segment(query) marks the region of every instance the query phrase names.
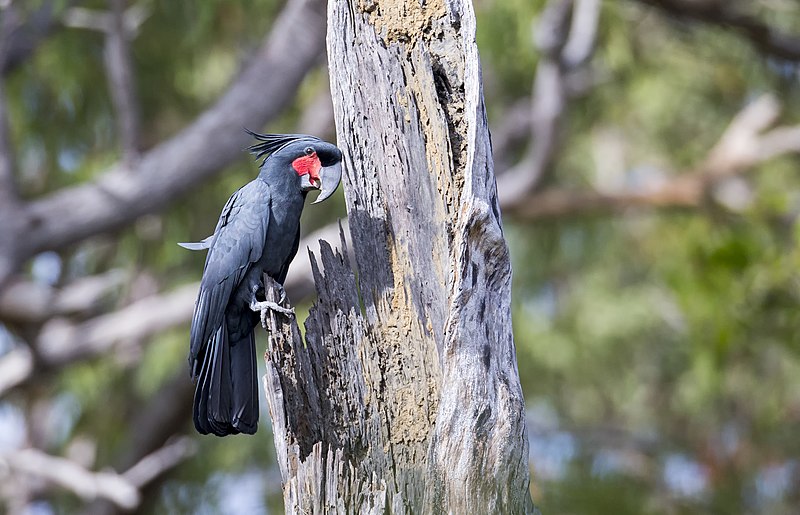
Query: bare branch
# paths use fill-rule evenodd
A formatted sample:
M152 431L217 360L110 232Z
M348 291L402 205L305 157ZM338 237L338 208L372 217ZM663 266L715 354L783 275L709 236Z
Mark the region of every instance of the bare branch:
M6 7L3 13L4 19L8 20L12 18L10 26L11 30L5 30L3 40L0 44L4 49L0 58L0 74L7 75L28 59L35 51L43 40L58 27L57 20L54 14L54 0L47 0L23 22L17 12L12 12L13 6Z
M126 0L108 0L109 11L105 12L77 7L68 9L63 16L64 24L70 27L99 31L105 33L104 61L109 91L116 115L117 132L122 152L122 164L128 168L133 169L139 157L139 133L140 127L139 110L131 59L130 44L140 25L148 14L148 10L141 6L135 5L125 9Z
M104 57L108 86L116 114L117 134L120 141L124 164L128 167L133 168L139 156L139 108L135 88L129 43L130 37L124 22L125 0L108 0L110 9L110 27L106 34Z
M165 446L146 456L124 473L123 472L122 477L135 486L140 488L146 485L165 472L171 469L196 453L196 446L194 441L188 437L180 437L165 445Z
M127 427L136 429L131 431L125 447L115 459L115 465L117 469L127 469L133 466L145 456L165 444L171 437L187 428L191 415L192 408L191 403L194 392L194 385L189 378L188 368L180 367L164 384L158 395L154 395L136 409L132 411L132 415Z
M34 366L33 356L28 348L24 346L19 346L0 357L0 395L28 379L33 372Z
M763 135L761 139L761 143L757 160L759 163L775 157L788 153L800 153L800 126L794 126L792 127L785 127L777 128Z
M564 63L561 58L561 53L567 44L570 20L573 4L572 0L552 0L546 7L537 28L537 44L542 54L537 69L533 89L531 111L531 145L527 154L515 168L498 180L498 189L501 196L509 196L519 192L523 193L533 189L542 179L556 151L560 123L566 106L566 92L564 82ZM518 173L518 169L522 169L526 173Z
M39 283L21 279L11 280L5 288L0 291L0 321L13 324L42 324L50 319L90 315L97 312L102 303L113 292L121 287L128 277L126 273L120 270L111 270L105 273L78 279L59 289ZM314 286L310 263L307 254L301 251L292 263L285 282L285 288L290 299L296 302L301 301L314 293ZM301 248L310 247L316 248L318 240L333 240L338 238L338 226L333 223L306 236L301 242ZM160 316L166 316L170 313L169 309ZM197 283L186 288L198 288ZM126 332L128 338L135 336ZM344 220L345 231L348 225Z
M107 499L126 511L136 508L141 502L140 490L155 479L196 453L196 444L189 437L178 437L157 450L145 456L123 474L118 474L112 471L91 472L78 463L65 458L49 455L35 448L20 449L0 454L0 464L4 465L5 473L12 472L31 475L71 491L85 500Z
M73 322L67 316L78 314L84 315L97 307L99 301L122 282L125 275L118 271L112 271L106 274L81 279L59 290L28 282L15 282L0 293L0 319L17 323L44 324L35 344L38 361L34 361L29 351L24 347L0 357L0 395L34 378L39 368L59 368L79 360L92 359L113 349L134 351L152 335L190 321L199 283L185 285L171 292L151 295L122 308L81 322ZM290 268L284 286L289 298L298 302L315 293L312 269L307 252L300 252ZM319 240L334 240L339 237L339 225L331 224L303 238L299 248L318 248ZM347 232L347 223L342 225Z
M587 215L597 213L617 213L636 207L696 207L702 198L701 191L696 182L680 183L663 186L658 191L649 193L635 192L604 193L596 191L581 191L552 189L531 195L520 202L505 207L503 212L529 221Z
M551 189L521 198L499 198L504 212L529 220L534 220L591 214L601 212L618 212L637 207L670 208L695 208L701 206L720 181L737 176L772 158L789 153L800 153L800 126L782 127L766 131L777 120L781 107L774 97L765 95L747 106L733 119L717 143L711 150L705 160L696 168L675 174L675 178L651 190L607 192Z
M119 455L115 457L113 464L116 470L140 470L135 474L150 475L167 462L172 454L159 454L159 449L170 445L175 441L176 435L187 429L187 422L191 419L192 401L194 386L189 377L188 370L181 367L164 385L158 394L153 396L143 405L131 411L131 416L126 425L130 430L126 440L127 444ZM88 504L83 511L86 515L112 515L123 512L111 502L101 500ZM146 487L142 489L142 495L146 497L157 488L160 482L166 479L166 475L159 473L150 479ZM159 456L158 467L151 463L144 467L150 461L145 457L150 454ZM195 452L191 446L183 458L187 458Z
M800 37L784 33L753 16L739 12L729 2L721 1L675 0L637 0L638 2L656 7L674 16L698 21L731 29L743 35L759 50L778 58L791 61L800 61Z
M113 30L111 16L109 13L102 11L80 7L73 7L66 10L63 16L62 22L66 27L90 30L106 33Z
M736 173L742 170L749 168L762 161L762 133L775 123L780 113L781 108L777 99L771 95L764 95L741 110L730 123L717 143L711 150L700 170L709 180Z
M0 371L7 371L9 375L4 381L0 381L0 395L12 388L29 381L42 368L59 368L79 360L92 358L114 349L134 350L152 335L190 320L198 284L189 284L167 294L150 296L111 313L101 315L83 322L75 323L65 318L55 318L46 323L39 334L35 346L38 359L33 363L30 357L13 350L0 360Z
M11 145L6 98L5 97L5 84L0 76L0 204L4 204L6 209L15 207L18 202L15 174L15 164ZM13 8L8 6L2 9L2 16L0 20L0 62L5 62L10 50L11 43L14 34L22 24Z
M508 169L512 166L507 157L512 153L512 149L528 141L530 137L531 123L531 105L530 98L525 97L518 100L506 109L498 123L492 125L491 129L492 139L492 150L495 169L499 171Z
M241 156L248 139L242 130L243 126L257 128L280 112L295 94L298 86L307 72L316 62L324 47L324 2L320 0L289 0L249 67L245 69L223 97L182 132L143 155L132 174L118 164L93 183L63 189L28 205L17 217L25 224L21 227L0 226L0 285L14 265L42 250L61 248L92 235L111 231L129 224L144 214L158 211L195 186L218 173L229 163ZM302 25L303 31L295 30Z
M11 281L6 288L0 291L0 320L16 324L40 324L51 318L61 316L85 315L97 309L100 303L109 293L123 284L127 274L120 270L112 270L105 273L80 279L68 284L60 290L43 284L21 280Z
M498 177L498 190L500 197L511 200L523 198L542 183L549 170L558 147L561 122L565 112L571 89L567 84L568 75L576 73L587 63L593 52L599 16L599 0L551 0L543 11L536 31L538 47L541 53L533 88L531 110L531 144L526 154L519 163Z
M561 52L561 58L568 69L575 69L589 60L594 52L601 5L600 0L575 0L568 39Z
M76 325L62 319L55 319L46 324L39 336L36 348L43 362L48 366L62 366L77 360L101 354L120 344L131 344L184 322L190 319L197 290L197 284L190 284L181 287L167 294L150 296L114 312L94 318Z
M5 208L16 206L19 201L17 191L15 175L15 164L10 139L7 108L3 80L0 76L0 203L5 204ZM0 48L0 56L4 55L3 49Z
M114 17L119 15L114 14L112 5L112 12L103 11L81 7L71 7L66 9L62 16L62 24L70 28L90 30L105 33L116 30ZM121 22L129 39L134 39L137 34L142 23L146 20L150 13L150 9L142 3L132 5L122 11Z
M0 460L8 469L17 473L30 474L51 482L73 492L80 497L87 500L99 498L105 498L126 509L134 509L140 502L140 496L136 487L128 480L113 472L92 472L69 460L49 455L33 448L27 448L0 455Z

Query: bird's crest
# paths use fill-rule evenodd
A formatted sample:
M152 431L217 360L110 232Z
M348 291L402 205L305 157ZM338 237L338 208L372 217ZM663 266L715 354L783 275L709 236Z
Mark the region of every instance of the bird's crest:
M257 133L245 128L246 132L258 140L259 142L252 145L248 148L251 153L255 155L257 160L263 157L265 161L272 154L278 151L287 145L295 141L301 140L318 141L322 140L313 136L301 134L263 134Z

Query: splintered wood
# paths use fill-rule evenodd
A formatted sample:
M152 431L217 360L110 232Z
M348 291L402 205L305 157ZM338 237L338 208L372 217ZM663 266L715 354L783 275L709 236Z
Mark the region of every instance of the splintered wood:
M295 320L276 313L269 317L270 336L265 382L288 513L532 513L523 402L515 358L510 311L511 268L500 219L481 84L472 7L467 1L390 1L352 0L328 2L328 54L339 147L344 151L344 183L354 260L350 262L342 233L339 251L322 241L318 259L312 255L312 268L319 296L305 324L304 341Z

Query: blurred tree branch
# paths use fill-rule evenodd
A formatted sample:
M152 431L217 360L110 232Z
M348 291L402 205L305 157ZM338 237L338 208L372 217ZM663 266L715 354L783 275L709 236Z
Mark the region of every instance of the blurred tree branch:
M118 88L120 80L132 86L133 69L119 55L130 57L123 34L133 34L146 14L136 4L121 13L122 3L111 4L112 13L68 6L60 17L64 26L104 31L107 39L106 60L110 91L114 97L116 119L127 156L93 182L65 188L47 197L15 205L0 201L0 216L8 222L0 226L0 318L29 343L16 345L0 359L0 393L29 384L33 379L46 381L77 360L88 360L121 349L136 356L156 332L189 321L197 284L191 284L165 294L149 296L119 307L116 291L128 275L115 273L78 280L60 289L18 279L1 286L24 261L42 249L69 246L95 234L116 230L149 213L170 205L180 195L215 175L240 155L246 143L241 127L258 128L283 110L310 69L318 63L325 44L324 5L323 0L289 0L260 47L223 96L181 132L133 160L129 159L137 131L127 114L137 109L134 95ZM116 470L130 470L110 478L134 485L139 496L182 458L176 447L163 442L186 429L193 388L183 368L164 384L164 390L130 413L130 444L112 460ZM98 513L117 512L132 506L102 491L108 477L96 474L63 458L54 458L32 448L48 471L61 470L68 474L52 478L66 487L99 499L86 507ZM307 277L296 277L286 282L290 294L300 296L312 288ZM331 115L308 121L317 127ZM13 168L12 152L3 153ZM11 506L27 506L26 497ZM1 194L13 191L0 184ZM40 243L32 239L39 230Z
M142 5L136 4L126 9L126 0L108 0L109 8L107 12L77 7L67 9L63 17L63 22L66 26L97 31L105 35L104 60L109 92L115 111L115 120L122 153L122 162L125 167L134 169L139 157L139 140L140 120L138 100L136 95L133 65L131 59L130 43L149 14L148 9Z
M195 448L193 442L186 437L176 439L143 458L121 475L111 471L92 472L70 459L49 455L35 448L22 449L0 454L0 462L6 466L6 473L12 471L18 474L29 474L71 491L86 501L104 497L125 510L135 509L143 499L138 491L159 476L194 454Z
M5 95L4 80L0 76L0 203L6 204L6 209L12 208L18 205L19 201L15 177L15 165L10 140L7 107ZM4 49L0 46L0 56L4 54Z
M550 170L550 166L558 148L561 121L565 113L570 94L567 82L568 76L580 72L588 63L593 53L595 43L600 4L599 0L551 0L546 6L536 28L536 43L541 55L536 71L530 108L530 142L527 153L517 164L497 177L498 195L512 202L540 186Z
M153 335L186 322L191 318L193 304L198 285L194 282L168 293L153 295L107 313L82 321L75 322L65 318L54 318L42 326L33 349L33 359L23 346L0 357L0 370L8 375L0 384L0 395L34 378L41 372L62 368L76 361L89 359L100 356L114 349L118 352L125 349L131 351L136 350Z
M111 16L111 29L106 34L106 40L104 54L105 67L108 78L109 91L114 105L118 136L121 146L123 163L130 168L134 167L139 155L139 107L135 87L129 42L132 34L127 30L124 20L125 8L125 0L109 0L109 8Z
M7 251L0 250L0 290L5 279L16 269L18 256L16 240L20 239L18 232L22 225L16 215L20 203L17 192L16 175L16 165L10 137L4 79L0 76L0 219L5 221L3 225L7 230L0 230L0 248ZM34 43L19 45L18 41L28 41L25 22L21 21L21 15L13 4L0 7L0 63L5 74L12 59L18 60L21 55L29 55L35 47ZM42 9L49 19L51 6L48 1Z
M45 0L37 10L24 18L18 7L11 3L0 9L0 14L3 34L0 45L4 49L0 55L0 73L6 75L28 60L46 37L59 27L58 20L54 13L54 0ZM74 1L68 1L67 6L71 5Z
M126 425L129 429L126 440L128 444L113 460L114 468L120 470L130 469L170 441L180 437L188 427L191 416L191 408L194 386L188 379L188 371L182 367L170 378L166 381L160 391L134 410ZM87 505L84 511L87 515L111 515L123 512L116 504L103 499L99 499ZM148 492L154 491L169 474L161 474L142 487L143 498L148 498Z
M196 450L194 442L188 437L181 436L173 439L160 448L145 456L124 472L121 476L139 489L143 488L162 474L193 455Z
M316 64L323 45L314 30L323 1L291 0L270 36L287 38L277 51L268 52L272 39L265 39L258 54L224 97L182 132L135 159L137 149L135 123L124 122L126 104L136 109L136 98L114 86L127 72L131 78L130 48L114 47L127 54L128 64L108 74L121 141L123 158L94 181L26 203L17 200L15 178L16 165L5 122L0 128L0 236L0 321L15 329L31 345L18 345L0 358L0 397L12 391L30 398L41 383L56 384L55 376L72 363L112 356L117 349L138 355L156 332L188 322L197 283L128 302L114 292L131 276L116 272L80 279L59 288L12 277L21 264L41 249L61 249L92 235L113 231L162 208L237 157L246 143L236 136L242 125L259 126L288 102L306 70ZM531 98L520 100L493 135L497 163L510 147L531 141L524 159L500 180L500 205L505 213L525 221L665 208L696 209L718 201L717 190L772 157L800 152L800 126L774 127L780 106L768 96L742 110L704 160L686 170L676 170L651 187L613 190L569 190L550 184L549 176L559 152L559 136L572 98L586 91L587 77L596 73L589 65L597 32L599 0L559 0L549 2L549 14L541 18L537 45L542 53ZM126 416L126 445L108 460L114 470L129 470L115 476L135 486L142 499L149 496L141 488L156 489L181 452L164 442L187 429L193 388L182 367L150 398L141 400ZM2 12L3 23L12 20L13 36L0 39L0 70L4 76L30 57L46 36L65 26L102 31L109 37L134 32L145 16L138 3L121 13L121 0L109 0L116 13L71 6L54 14L52 1L44 0L36 11L20 17L22 2L10 3L15 19ZM800 61L800 40L743 13L732 3L677 0L637 0L673 15L727 28L748 38L756 48L772 57ZM300 124L303 132L320 133L331 126L330 92L323 92L303 110ZM291 267L286 289L295 303L313 293L312 270L304 252ZM87 505L90 513L116 513L124 510L102 498ZM339 228L332 224L301 243L335 238ZM308 28L299 42L289 36L294 23ZM92 467L82 467L76 474L96 480ZM0 76L0 121L4 121L5 106ZM11 277L4 289L2 279ZM510 168L503 162L497 170Z
M101 11L77 6L66 9L62 17L62 23L66 27L96 31L106 34L117 30L120 25L129 38L135 36L141 25L149 15L149 10L145 5L137 3L125 9L124 5L117 6L111 5L111 11ZM115 2L118 0L109 0Z
M127 436L128 443L120 454L113 459L114 469L130 469L170 441L180 437L188 427L191 419L191 409L194 386L191 381L187 380L188 375L187 370L181 367L164 385L157 394L148 399L143 405L134 410L126 426L130 429ZM87 505L84 511L85 515L111 515L125 511L113 503L103 499L99 499ZM142 487L142 496L147 498L149 492L156 490L169 474L160 474Z
M64 319L53 319L43 327L35 347L38 357L46 367L63 367L75 361L101 355L113 348L118 352L131 345L138 347L141 341L190 319L198 284L189 284L163 295L153 295L137 301L120 309L74 324Z
M119 475L112 472L94 472L87 470L80 465L68 459L49 455L35 448L26 448L7 453L0 458L9 471L19 474L25 474L34 476L71 491L83 499L88 500L103 497L126 509L132 509L139 504L140 498L136 487Z
M22 262L37 253L47 249L59 249L96 234L112 231L129 224L142 215L162 209L180 195L218 173L228 164L239 156L247 141L241 126L259 127L283 109L308 71L316 62L324 47L324 3L320 0L290 0L249 65L219 100L186 129L141 156L132 174L124 164L115 165L94 182L62 189L50 195L21 206L14 212L16 223L0 226L0 286ZM295 30L296 26L305 27L301 34Z
M111 270L101 274L80 278L60 288L17 278L9 282L6 288L0 291L0 321L13 325L41 324L54 317L81 316L95 314L102 305L102 301L113 291L117 289L125 282L127 274L120 270Z
M758 50L778 58L791 61L800 61L800 37L784 33L755 17L738 11L733 2L714 0L635 0L641 3L656 7L669 14L674 16L729 28L741 34L749 40Z
M499 197L503 212L529 221L601 213L615 213L638 207L659 208L698 208L709 199L720 182L752 169L761 163L783 154L800 152L800 126L769 128L776 122L780 112L779 102L771 96L764 96L744 108L733 120L702 163L651 189L610 192L565 190L554 187L515 198ZM76 323L62 317L69 312L85 312L88 306L93 306L115 279L113 275L104 279L100 278L84 279L57 294L46 288L10 287L0 298L0 319L19 320L21 312L39 323L52 318L42 329L36 343L37 366L58 368L78 360L99 356L120 345L139 345L152 335L189 321L197 284L190 284L168 293L153 295L112 312ZM299 256L291 268L285 284L288 294L296 301L314 293L308 258ZM18 385L32 377L37 369L21 354L13 352L0 361L0 369L12 372L0 392ZM339 230L334 223L304 238L300 246L310 246L320 239L332 240ZM31 295L15 295L23 288ZM80 295L70 292L86 292Z
M620 192L574 191L553 188L533 194L541 189L558 149L559 133L569 98L583 92L570 87L568 77L583 73L593 52L599 16L599 3L595 0L551 0L546 6L536 28L537 46L541 53L530 101L521 100L497 131L495 155L505 155L507 148L524 137L525 131L530 130L530 143L527 152L517 164L498 163L504 171L498 175L498 195L505 211L529 220L605 212L618 212L634 206L669 207L697 207L716 182L713 177L721 171L723 176L730 175L728 167L721 161L705 163L702 168L712 171L708 177L695 173L673 180L654 191L630 191ZM780 34L756 19L736 12L724 2L671 0L637 0L661 8L670 13L730 26L742 31L769 52L786 59L800 59L800 39ZM754 140L759 128L736 123L729 130L744 127L749 143L756 145L764 155L772 156L796 151L792 142L793 128L776 129ZM725 144L720 152L721 141L713 153L718 161L726 154L740 169L755 166L754 155L742 155L734 144ZM530 116L522 116L526 109L530 109ZM757 111L766 113L764 106Z
M0 357L0 395L30 378L34 371L34 361L32 353L27 346L20 346L7 352Z
M189 321L199 283L189 283L169 292L151 295L124 306L119 306L106 313L97 313L110 292L125 281L125 274L113 270L105 274L83 278L58 289L30 282L13 282L0 293L0 322L23 327L33 325L40 327L33 346L33 354L25 347L20 347L0 357L0 395L36 377L40 371L59 369L75 362L99 357L112 350L135 350L152 336ZM313 276L308 254L301 251L291 267L284 285L287 295L296 302L303 300L314 292ZM338 237L338 224L331 224L304 237L299 248L316 247L319 240L330 240ZM190 383L184 376L184 382Z
M537 193L530 193L522 198L500 199L504 212L528 220L536 220L608 212L619 212L635 207L679 208L698 208L710 197L716 185L725 180L747 171L772 158L789 153L800 153L800 126L780 127L768 130L777 120L780 113L780 105L774 97L765 95L747 106L733 119L717 143L710 151L706 159L695 168L681 173L673 174L673 178L652 189L611 192L565 190L553 188Z

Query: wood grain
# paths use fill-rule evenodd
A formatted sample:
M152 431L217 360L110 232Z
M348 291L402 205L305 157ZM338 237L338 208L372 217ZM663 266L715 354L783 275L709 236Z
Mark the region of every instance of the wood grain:
M346 250L336 251L322 241L319 259L311 258L319 298L305 325L305 344L294 321L272 316L265 385L283 477L286 513L534 513L529 491L528 452L524 424L524 406L515 357L510 314L510 261L502 230L482 92L472 7L467 1L350 1L329 1L328 52L338 143L346 155L344 184L355 263L351 264Z

